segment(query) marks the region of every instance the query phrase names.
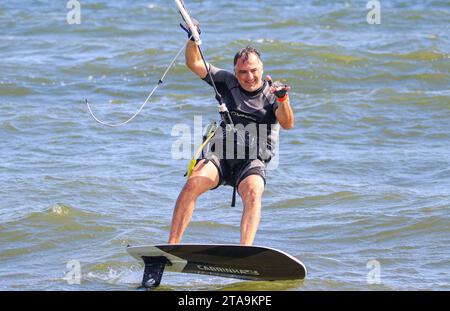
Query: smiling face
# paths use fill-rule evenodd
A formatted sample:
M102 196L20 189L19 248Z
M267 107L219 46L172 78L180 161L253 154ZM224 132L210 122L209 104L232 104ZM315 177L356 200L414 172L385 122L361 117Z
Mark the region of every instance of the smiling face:
M262 77L263 73L263 64L259 57L254 53L249 53L246 56L242 56L237 59L235 66L235 75L239 83L243 89L249 92L252 92L257 90L263 85L263 81Z

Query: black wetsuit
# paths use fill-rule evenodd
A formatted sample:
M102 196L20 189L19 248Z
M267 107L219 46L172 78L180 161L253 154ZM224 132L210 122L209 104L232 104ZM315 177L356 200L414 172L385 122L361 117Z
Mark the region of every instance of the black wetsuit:
M276 96L269 91L269 85L265 81L260 89L253 92L249 92L243 89L233 73L210 65L211 76L229 111L235 126L238 130L237 134L226 130L226 128L222 123L222 131L218 130L215 135L202 154L202 158L210 160L218 169L220 177L219 185L231 185L236 189L241 181L251 174L260 175L266 183L266 166L274 155L275 145L278 141L279 129L279 124L274 113L278 107ZM234 148L227 148L227 140L234 142ZM209 74L203 80L212 85ZM243 150L246 152L238 153Z

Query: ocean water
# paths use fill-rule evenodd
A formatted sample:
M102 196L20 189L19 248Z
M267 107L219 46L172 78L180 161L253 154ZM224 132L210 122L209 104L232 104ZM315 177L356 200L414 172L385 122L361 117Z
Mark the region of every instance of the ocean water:
M450 290L450 3L441 0L381 1L381 24L368 24L366 1L284 0L275 1L221 0L214 1L186 0L189 10L201 23L204 53L209 62L231 71L234 52L249 44L262 52L265 73L292 85L291 100L295 115L295 128L280 134L278 166L269 172L263 200L262 221L254 244L281 249L306 263L309 278L300 282L246 282L215 277L166 273L159 290ZM186 39L173 1L81 0L81 24L67 24L67 1L0 1L0 290L134 290L140 283L142 266L125 252L126 245L166 244L174 202L183 185L188 159L176 159L172 149L179 137L173 134L178 125L186 126L194 132L195 117L202 118L203 125L219 118L212 89L187 70L182 55L140 115L128 125L113 129L97 124L90 116L83 99L88 98L96 115L108 122L123 122L138 109ZM222 187L201 197L182 242L189 243L238 243L242 202L238 199L236 208L230 208L231 187ZM78 270L81 284L71 284Z

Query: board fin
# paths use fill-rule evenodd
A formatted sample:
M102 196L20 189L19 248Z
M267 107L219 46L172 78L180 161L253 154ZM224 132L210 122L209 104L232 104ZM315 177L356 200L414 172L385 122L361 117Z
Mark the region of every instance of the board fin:
M151 288L159 286L161 281L165 266L170 265L170 261L166 257L162 256L142 256L143 261L145 266L142 281L141 288Z

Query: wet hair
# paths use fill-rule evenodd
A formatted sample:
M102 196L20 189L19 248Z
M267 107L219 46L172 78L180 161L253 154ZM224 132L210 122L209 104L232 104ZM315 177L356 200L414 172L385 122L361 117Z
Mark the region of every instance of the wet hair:
M254 47L250 46L248 46L242 49L237 53L236 54L234 58L234 66L236 66L237 62L242 57L244 62L248 60L250 54L255 54L262 63L261 55Z

